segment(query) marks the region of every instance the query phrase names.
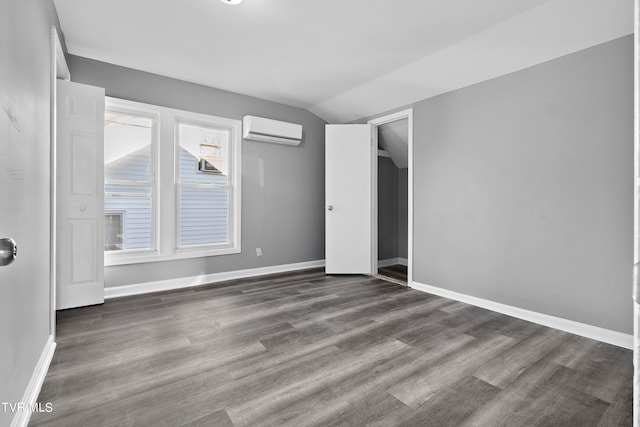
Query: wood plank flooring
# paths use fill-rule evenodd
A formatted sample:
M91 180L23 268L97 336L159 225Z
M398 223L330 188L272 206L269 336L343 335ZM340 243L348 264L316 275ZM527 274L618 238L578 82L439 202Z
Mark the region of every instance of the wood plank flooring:
M402 282L406 284L407 282L407 266L397 264L389 266L383 267L378 268L378 274L382 276L388 277Z
M366 276L326 276L322 270L309 270L174 291L108 300L104 305L64 311L58 314L58 347L38 401L53 403L53 413L34 413L31 426L445 426L631 426L632 402L632 352Z

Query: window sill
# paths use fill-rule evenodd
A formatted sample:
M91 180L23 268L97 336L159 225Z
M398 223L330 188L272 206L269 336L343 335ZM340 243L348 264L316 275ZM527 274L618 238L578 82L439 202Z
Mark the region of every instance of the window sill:
M241 247L235 247L213 248L184 248L176 249L173 253L161 255L156 252L118 253L116 254L110 253L104 255L104 267L145 263L161 262L185 259L208 257L241 253Z

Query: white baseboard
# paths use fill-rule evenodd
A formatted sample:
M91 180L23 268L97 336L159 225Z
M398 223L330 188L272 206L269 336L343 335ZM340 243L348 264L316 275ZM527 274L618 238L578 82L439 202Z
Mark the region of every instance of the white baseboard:
M383 260L379 260L378 263L378 268L390 266L399 264L405 266L409 265L408 264L408 260L406 258L402 258L398 257L399 258L394 258Z
M480 298L467 295L413 281L409 286L415 289L428 293L440 296L497 312L528 321L585 337L628 349L633 349L633 337L632 335L606 329L558 317L528 310Z
M51 334L50 335L36 366L21 401L27 408L31 408L36 402L46 376L55 351L56 345ZM12 421L11 427L27 427L31 416L31 411L27 409L16 412Z
M258 276L277 273L321 267L325 265L324 260L313 261L249 269L224 272L181 278L136 284L105 288L105 299L162 291L170 290L203 285L224 281Z

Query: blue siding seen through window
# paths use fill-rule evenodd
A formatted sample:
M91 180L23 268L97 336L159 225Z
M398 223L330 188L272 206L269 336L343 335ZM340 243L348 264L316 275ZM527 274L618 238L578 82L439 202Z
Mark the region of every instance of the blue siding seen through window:
M105 118L105 216L112 221L104 227L111 237L105 244L105 251L135 250L154 249L155 217L154 167L153 140L155 119L111 111L106 111ZM230 178L230 130L176 122L178 129L177 171L176 182L177 222L176 226L178 247L213 245L230 243L230 212L232 188ZM206 171L199 170L202 158L208 162Z
M180 227L179 232L181 245L192 245L225 243L229 241L228 230L228 221L229 191L225 188L204 188L182 187L180 191Z
M151 162L150 147L145 147L112 162L105 166L105 200L104 205L105 213L116 212L122 212L122 224L123 230L121 250L134 249L150 249L152 245L152 196L150 183L143 183L148 176ZM113 184L108 181L122 182L132 181L126 184ZM113 247L106 250L115 250Z

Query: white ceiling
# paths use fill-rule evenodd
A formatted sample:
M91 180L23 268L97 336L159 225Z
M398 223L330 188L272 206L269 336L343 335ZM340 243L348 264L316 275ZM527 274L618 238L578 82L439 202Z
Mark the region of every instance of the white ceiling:
M246 0L238 6L228 6L217 0L54 0L69 53L308 109L329 122L347 122L514 71L623 36L633 32L633 0L377 0Z

